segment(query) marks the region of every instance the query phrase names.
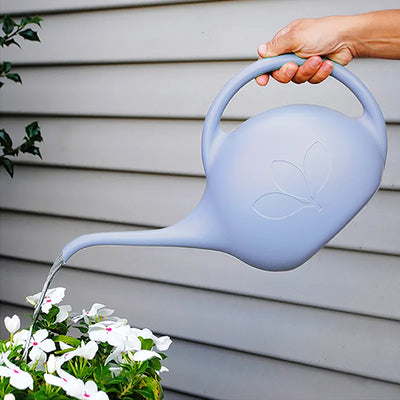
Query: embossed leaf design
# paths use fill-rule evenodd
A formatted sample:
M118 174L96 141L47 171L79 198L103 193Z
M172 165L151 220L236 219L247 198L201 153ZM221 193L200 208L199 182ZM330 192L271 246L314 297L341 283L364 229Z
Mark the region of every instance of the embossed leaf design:
M271 167L272 169L272 178L275 184L280 191L287 194L306 200L310 197L305 177L302 171L294 164L288 161L284 160L274 160Z
M266 218L273 219L282 219L291 216L295 214L304 208L311 206L304 203L299 199L293 196L284 193L278 192L272 192L263 195L254 202L253 208L257 213Z
M304 171L309 189L312 195L319 193L326 183L328 179L330 171L330 160L328 152L324 145L318 141L317 141L308 149L305 155L303 166Z

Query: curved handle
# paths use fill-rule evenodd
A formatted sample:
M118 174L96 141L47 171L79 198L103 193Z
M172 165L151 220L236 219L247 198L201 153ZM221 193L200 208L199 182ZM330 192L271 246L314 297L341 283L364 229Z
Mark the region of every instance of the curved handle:
M206 172L210 163L212 151L212 147L218 147L218 143L222 142L227 133L221 130L220 125L220 120L225 109L231 99L238 91L242 87L251 80L264 73L267 73L278 69L284 64L288 62L294 62L298 65L302 65L306 60L299 57L294 54L286 54L275 57L261 59L251 64L240 72L229 81L226 84L215 98L209 110L204 123L202 142L202 155L204 167ZM350 89L355 95L363 106L364 111L361 119L368 124L372 124L374 129L370 130L374 136L380 149L384 162L386 158L386 134L385 123L380 109L373 96L364 84L353 74L341 65L334 63L334 67L331 75Z

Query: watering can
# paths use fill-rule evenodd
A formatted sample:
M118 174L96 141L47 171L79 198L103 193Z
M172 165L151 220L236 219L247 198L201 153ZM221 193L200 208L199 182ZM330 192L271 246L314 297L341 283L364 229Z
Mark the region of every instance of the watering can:
M289 61L301 65L305 60L291 54L262 59L250 65L235 76L223 87L213 102L205 119L202 140L202 157L207 180L206 189L198 205L188 217L174 225L158 230L88 234L77 238L64 247L61 257L64 263L76 252L89 246L100 245L171 246L199 248L221 251L232 255L254 267L270 271L286 271L300 266L339 232L362 208L378 189L386 159L387 147L385 123L380 109L372 95L362 82L344 67L335 64L331 75L350 89L362 105L364 114L359 118L351 118L337 111L316 105L289 105L270 110L248 119L232 132L224 132L220 126L220 120L227 105L236 92L249 81L262 74L276 70Z

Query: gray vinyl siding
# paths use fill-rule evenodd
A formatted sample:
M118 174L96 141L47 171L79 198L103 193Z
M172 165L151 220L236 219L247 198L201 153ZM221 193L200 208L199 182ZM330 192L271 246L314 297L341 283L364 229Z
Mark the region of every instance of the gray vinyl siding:
M1 89L1 124L11 132L21 131L27 123L38 119L43 133L42 160L26 156L20 157L13 180L0 172L0 316L29 313L24 296L39 291L50 265L66 243L83 233L161 228L179 221L195 208L203 192L205 180L200 151L202 123L212 99L229 78L256 58L256 47L294 18L351 13L398 7L398 0L333 2L304 0L236 1L161 1L97 0L27 1L0 0L0 12L43 15L42 43L24 43L23 50L9 49L1 53L3 59L12 61L24 81L23 87L10 84ZM297 270L284 273L270 273L251 268L231 256L206 250L174 248L93 247L75 255L57 276L54 285L67 287L66 302L78 310L99 301L113 308L137 327L146 327L174 338L167 361L170 372L163 376L167 400L209 399L334 400L400 399L400 154L399 61L366 59L353 61L348 67L368 85L380 105L387 123L389 144L388 159L380 190L354 220L315 256ZM233 100L224 114L223 128L230 131L248 117L281 104L312 103L328 106L355 117L361 113L360 104L342 85L332 79L320 85L280 85L273 82L263 89L250 82ZM6 335L1 323L0 334Z

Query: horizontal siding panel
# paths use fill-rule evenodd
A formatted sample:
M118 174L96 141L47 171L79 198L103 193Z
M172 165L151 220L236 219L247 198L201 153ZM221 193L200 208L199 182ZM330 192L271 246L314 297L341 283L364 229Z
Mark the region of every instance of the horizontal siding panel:
M118 311L117 315L125 317L139 327L150 326L154 331L189 340L322 368L399 383L400 347L398 340L400 333L400 322L347 314L319 309L178 286L75 270L65 267L56 278L53 286L63 286L67 288L66 303L72 305L73 309L88 308L95 301L99 301ZM1 298L15 304L24 305L25 295L39 291L49 266L4 259L1 264L2 279L0 285ZM121 292L125 296L115 296Z
M15 210L54 214L62 216L86 218L114 222L120 222L157 227L171 225L185 218L196 206L200 200L205 187L205 178L151 175L145 174L47 168L20 165L18 169L18 178L14 182L3 170L0 174L0 184L4 192L0 199L0 207ZM400 200L400 191L382 191L376 193L363 210L331 242L332 246L400 255L400 215L397 211Z
M83 10L102 8L113 8L135 6L142 6L157 5L177 3L177 4L182 3L202 1L210 1L208 0L129 0L60 0L56 2L50 0L36 0L34 6L30 0L19 0L16 2L13 0L0 0L0 9L3 14L16 13L29 13L52 12L57 12L71 10L73 11L78 10Z
M115 170L154 172L203 176L204 172L201 159L201 143L202 121L176 120L116 119L81 118L54 118L41 116L39 120L44 140L40 145L41 152L43 156L42 160L31 155L21 155L19 160L42 165L48 165ZM388 157L382 181L381 188L392 189L400 189L400 129L400 125L388 125ZM2 126L9 132L14 133L16 137L33 118L3 117ZM228 131L232 130L240 123L224 121L223 128Z
M270 273L250 267L234 258L223 253L193 249L151 247L119 247L105 246L90 248L80 252L68 262L69 266L107 273L110 272L126 276L232 293L343 311L400 320L400 313L398 305L400 301L400 262L399 257L324 248L301 267L287 273ZM126 230L126 226L116 224L93 222L34 215L3 212L0 216L0 253L5 256L46 263L49 267L65 245L79 235L93 232Z
M87 218L154 226L169 225L186 217L195 207L201 198L205 185L205 179L194 177L179 177L118 172L38 168L34 167L18 166L18 179L14 181L4 173L0 173L0 184L4 191L0 200L0 207L39 212L50 213Z
M225 1L172 6L150 7L44 16L43 28L40 32L41 44L24 44L22 52L16 47L7 48L3 50L5 58L15 62L31 63L110 62L177 60L248 59L257 59L256 49L260 43L273 37L276 32L292 20L302 17L318 17L331 14L352 14L381 9L398 8L398 0L390 0L361 2L338 1L334 3L323 1L297 0L294 8L292 0L269 1ZM121 1L113 2L85 1L82 8L111 6L145 4L146 2ZM51 9L79 8L80 0L68 2L51 2ZM229 15L229 29L221 29L221 22ZM40 12L44 5L37 2L34 7ZM68 42L65 41L65 32L68 32ZM20 9L15 2L11 6ZM264 22L268 14L268 25ZM116 41L115 32L119 33ZM83 27L78 30L73 27Z
M168 358L164 363L169 366L170 372L162 375L162 382L165 388L165 400L197 399L197 396L205 396L209 399L250 400L315 400L326 399L326 393L330 393L329 400L357 399L370 400L387 400L397 398L400 394L400 389L399 385L339 373L273 359L200 344L173 338L173 343L168 352ZM1 320L7 315L17 314L22 316L28 309L24 307L0 303L0 314ZM174 393L168 389L182 390L192 395L187 395ZM4 329L0 326L1 333L5 335Z
M189 63L118 65L31 67L16 68L15 71L20 73L24 82L23 86L11 84L3 86L2 112L61 114L81 116L179 117L188 118L203 118L213 99L226 81L250 63L239 62L197 62ZM351 116L361 115L361 106L347 89L332 78L320 85L300 85L292 84L284 85L273 82L266 88L261 88L253 82L245 87L231 102L224 115L230 118L244 118L284 104L308 103L331 107ZM387 120L391 122L400 121L400 111L395 100L400 90L400 81L390 79L395 76L399 63L395 60L362 59L352 63L351 68L369 87L380 105ZM370 71L379 69L380 73L371 75Z
M39 122L44 140L40 145L42 160L31 155L21 155L19 160L48 165L130 171L173 173L189 175L204 175L201 158L201 143L202 121L178 120L121 119L75 118L54 118L38 117ZM16 138L33 119L4 117L1 125ZM234 123L228 123L228 129L237 125ZM400 175L398 181L400 188Z

